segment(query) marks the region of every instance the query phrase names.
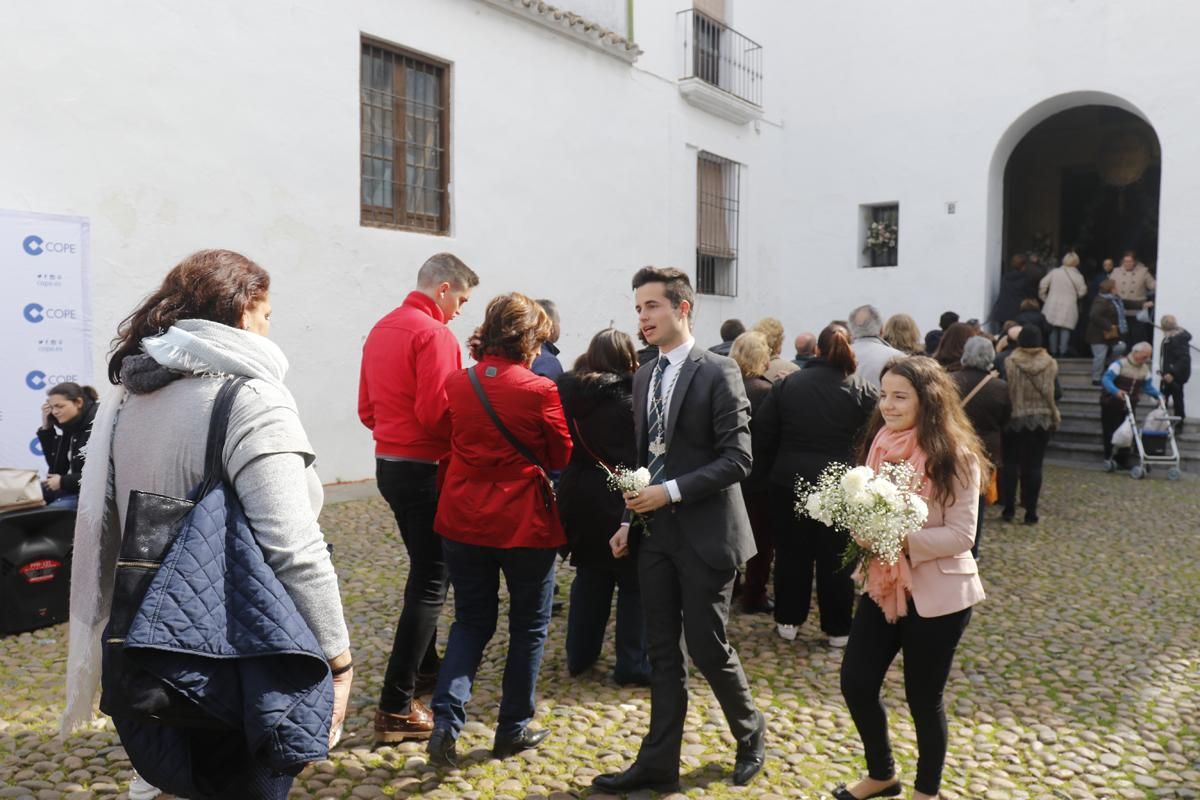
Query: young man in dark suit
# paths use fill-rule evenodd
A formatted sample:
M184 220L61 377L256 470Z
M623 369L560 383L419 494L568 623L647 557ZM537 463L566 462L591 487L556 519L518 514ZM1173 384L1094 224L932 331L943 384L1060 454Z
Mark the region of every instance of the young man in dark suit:
M732 781L744 786L762 769L765 753L766 718L756 709L737 653L727 641L725 629L736 570L757 552L738 483L752 470L749 407L740 371L733 361L695 346L689 327L694 295L688 277L679 270L645 267L633 279L639 327L647 342L659 348L659 358L643 365L634 377L634 413L640 464L652 472L652 484L641 492L625 494L627 509L645 516L650 525L645 533L638 532L636 557L646 623L648 652L652 670L650 727L634 764L623 772L598 775L592 785L600 791L622 793L643 789L668 792L678 789L680 751L688 701L686 658L680 638L684 638L688 654L710 684L738 744ZM617 558L630 555L630 528L625 522L609 542Z

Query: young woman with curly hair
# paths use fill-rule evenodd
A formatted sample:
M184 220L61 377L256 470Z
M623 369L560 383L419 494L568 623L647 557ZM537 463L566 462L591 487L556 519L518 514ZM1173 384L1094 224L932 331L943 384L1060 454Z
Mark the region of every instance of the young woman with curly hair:
M920 355L891 362L882 374L880 398L860 449L860 461L877 470L882 463L908 462L921 479L920 491L930 510L924 527L906 537L903 556L894 567L873 560L866 569L866 591L859 600L841 670L841 690L864 745L869 776L850 787L840 786L833 795L840 800L898 796L901 791L888 736L886 713L879 696L884 677L898 652L903 652L905 693L916 726L918 761L912 798L924 800L938 796L948 737L943 694L959 639L969 622L972 606L985 598L971 547L975 537L978 496L991 467L966 415L954 383L935 360Z

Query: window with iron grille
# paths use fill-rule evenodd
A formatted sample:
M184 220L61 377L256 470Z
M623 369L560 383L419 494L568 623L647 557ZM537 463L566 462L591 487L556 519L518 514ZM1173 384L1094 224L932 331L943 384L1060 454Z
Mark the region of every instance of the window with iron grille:
M361 46L361 224L443 234L449 232L448 161L449 121L449 65L365 38Z
M863 253L866 258L862 266L867 267L889 267L898 265L898 222L899 208L898 204L878 204L863 207L863 227L862 231Z
M705 152L699 152L697 163L697 237L696 288L699 293L713 295L736 296L739 210L739 163Z

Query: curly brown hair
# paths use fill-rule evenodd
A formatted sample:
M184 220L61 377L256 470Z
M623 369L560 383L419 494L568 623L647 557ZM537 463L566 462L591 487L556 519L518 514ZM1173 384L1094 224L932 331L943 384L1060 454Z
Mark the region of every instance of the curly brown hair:
M537 355L543 342L547 341L552 333L553 323L541 305L523 294L514 292L495 297L489 303L486 309L483 323L476 330L468 342L472 357L477 361L486 355L492 355L516 361L528 363Z
M932 488L931 499L938 503L953 504L956 481L967 481L972 460L965 455L973 456L981 471L981 494L990 481L992 467L981 442L963 409L956 385L941 366L932 358L925 356L909 356L895 359L888 363L881 376L890 374L904 378L914 387L918 399L917 442L927 456L926 473ZM858 461L864 463L876 435L885 424L878 406L866 427L859 446Z
M141 339L161 333L181 319L201 319L236 327L240 326L244 313L267 296L270 286L270 277L266 270L245 256L229 250L212 249L199 251L184 259L167 274L159 288L119 325L108 363L108 376L111 383L119 384L122 363L126 357L140 353Z

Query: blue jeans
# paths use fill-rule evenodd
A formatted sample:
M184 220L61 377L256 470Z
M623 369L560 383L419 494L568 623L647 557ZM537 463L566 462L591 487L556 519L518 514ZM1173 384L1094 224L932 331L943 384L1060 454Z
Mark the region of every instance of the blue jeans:
M502 572L510 598L509 638L496 738L511 738L519 734L533 717L535 706L535 689L550 621L557 550L546 548L491 548L443 539L443 548L454 592L455 614L432 703L436 727L448 729L456 739L464 725L474 679L486 646L496 630L499 607L499 579Z
M52 499L47 501L47 508L57 508L73 510L78 509L79 499L79 494L60 494Z
M617 590L615 638L616 661L613 676L619 683L650 677L650 668L646 649L645 630L640 591L636 573L631 570L579 565L571 587L566 644L568 670L571 675L578 675L592 666L600 655L611 608L613 591Z

